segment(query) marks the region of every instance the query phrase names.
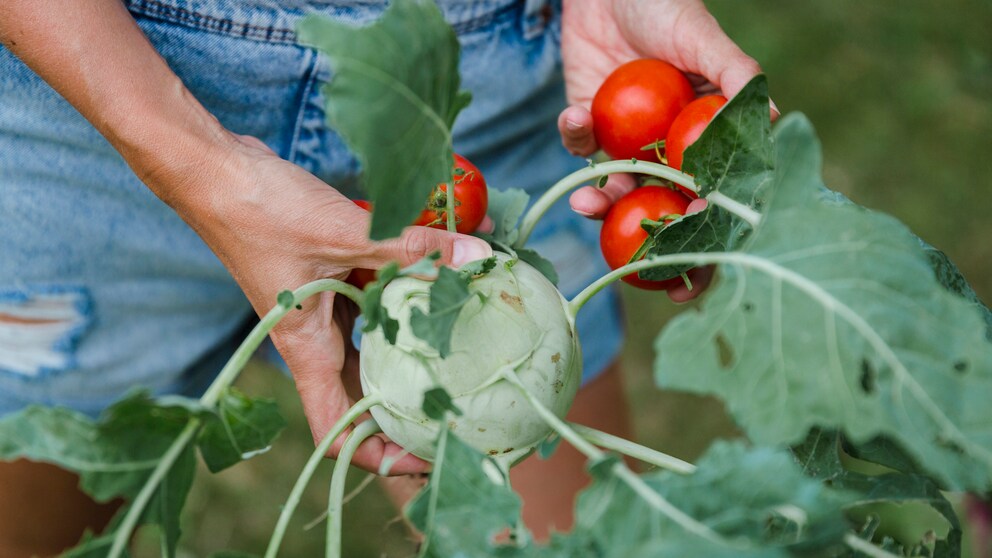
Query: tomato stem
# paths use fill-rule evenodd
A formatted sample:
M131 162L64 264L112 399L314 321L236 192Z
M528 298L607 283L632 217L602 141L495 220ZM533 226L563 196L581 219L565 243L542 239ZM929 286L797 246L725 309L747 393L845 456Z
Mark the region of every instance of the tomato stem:
M561 179L542 195L537 200L526 213L521 222L518 239L513 245L518 248L524 246L538 221L556 201L572 190L604 176L619 173L633 173L649 175L672 181L693 191L699 191L692 177L662 164L635 160L616 160L603 163L596 163L572 173Z
M342 521L345 485L346 476L352 459L360 444L368 438L381 431L381 429L374 419L368 419L356 426L346 439L339 453L333 469L328 501L328 521L325 551L327 558L340 558L342 554Z

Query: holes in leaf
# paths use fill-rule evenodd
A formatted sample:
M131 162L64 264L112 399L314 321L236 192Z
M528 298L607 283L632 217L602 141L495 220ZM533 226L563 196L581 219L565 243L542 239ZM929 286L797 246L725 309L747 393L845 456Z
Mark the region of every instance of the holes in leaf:
M734 358L733 350L730 344L722 334L718 334L715 340L717 346L719 359L721 367L728 368L732 365Z
M861 366L861 370L860 385L863 391L867 394L872 394L875 392L876 384L876 373L870 362L866 359L862 359Z
M963 374L967 372L969 367L967 362L962 360L963 361L958 361L953 364L954 371L960 374Z
M750 302L744 302L742 305L743 310L746 312L752 312L754 309L754 304Z

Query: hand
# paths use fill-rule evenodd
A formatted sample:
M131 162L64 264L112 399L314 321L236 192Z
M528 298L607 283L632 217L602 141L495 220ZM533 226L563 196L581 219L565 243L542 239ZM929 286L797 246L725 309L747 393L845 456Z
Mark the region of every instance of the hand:
M761 71L757 62L743 52L723 31L699 0L669 0L657 2L642 2L634 0L596 0L580 3L566 2L563 15L562 49L567 95L570 106L559 115L558 125L564 146L574 155L587 156L598 150L593 131L593 120L589 110L593 96L606 77L619 65L637 58L655 58L669 62L687 74L699 95L721 91L729 99ZM602 219L614 202L637 186L634 176L623 174L611 176L602 188L589 186L578 189L569 197L573 211L590 218ZM689 272L695 288L677 287L667 292L676 303L691 300L705 289L712 277L712 267L705 267ZM688 212L700 211L705 203L694 202ZM772 117L777 117L777 109L772 105Z
M492 255L488 244L475 238L426 227L409 227L400 239L373 243L367 237L369 213L299 167L279 158L256 138L230 135L229 151L217 169L185 178L182 186L172 185L170 191L201 192L196 196L179 200L174 207L203 237L241 286L259 315L266 313L275 304L277 293L319 278L345 279L354 267L377 269L392 260L407 265L436 250L442 253L442 262L457 265ZM315 441L319 441L353 402L345 385L357 385L358 356L349 339L357 308L347 298L328 291L304 301L302 309L293 311L272 331L272 339L292 371ZM353 460L356 465L374 472L384 457L398 457L403 449L381 437L372 437L361 445ZM391 474L417 473L426 470L427 464L408 454L393 464ZM330 455L336 456L344 439L343 434L333 446ZM201 188L199 184L225 184L225 188Z

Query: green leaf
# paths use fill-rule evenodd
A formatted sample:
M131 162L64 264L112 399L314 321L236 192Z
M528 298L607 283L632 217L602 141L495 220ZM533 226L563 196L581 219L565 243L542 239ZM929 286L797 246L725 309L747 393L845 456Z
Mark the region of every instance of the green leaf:
M986 319L973 302L947 290L937 279L917 239L897 220L839 200L822 192L817 141L808 122L801 115L782 118L776 133L776 188L761 223L733 263L720 266L720 277L697 311L683 313L669 323L657 341L656 379L664 387L719 395L751 438L762 444L796 444L813 426L841 430L856 445L884 435L894 440L947 487L982 490L992 479L992 431L988 427L988 401L992 400L992 346L986 337Z
M422 406L423 411L429 418L439 421L444 420L446 412L451 412L457 415L462 415L462 411L455 405L449 393L442 387L436 387L424 393L424 400Z
M477 295L470 292L468 288L471 278L447 267L442 267L439 271L438 277L430 289L428 313L424 313L420 307L412 307L410 318L412 332L438 351L442 359L450 353L452 329L459 314L464 306Z
M340 133L362 164L364 186L374 206L370 235L374 240L398 236L405 225L414 221L428 196L437 184L451 182L452 176L451 127L458 112L468 104L470 95L459 90L460 80L458 72L459 46L456 36L434 3L424 0L396 0L390 4L380 19L367 27L359 28L317 16L309 16L297 27L301 42L315 47L330 58L334 76L324 88L327 115L332 127Z
M683 170L694 177L695 182L699 188L699 196L703 197L715 190L757 210L761 209L774 166L775 154L770 140L771 136L767 82L762 74L754 78L720 110L701 135L684 153Z
M757 76L717 114L698 139L684 153L683 171L694 176L701 198L715 190L758 211L765 205L773 175L774 152L772 148L767 87L765 76ZM665 226L650 227L652 244L647 252L647 257L689 252L720 252L737 248L750 231L750 227L721 207L711 204L704 211L683 217ZM676 277L694 266L688 263L641 270L639 277L650 280L663 280Z
M952 529L960 530L960 522L950 503L943 495L936 483L926 476L915 474L891 473L872 476L848 470L843 466L840 455L842 446L840 435L836 432L825 432L813 430L802 444L793 447L793 454L806 475L825 481L831 488L852 492L858 494L847 506L853 507L876 503L907 503L914 502L930 506L944 517Z
M487 215L493 220L494 226L491 236L495 241L506 245L512 245L518 239L518 223L529 202L529 195L521 189L498 190L490 188L488 192L488 204Z
M550 281L554 285L558 285L559 277L557 272L551 262L534 250L526 248L519 248L515 250L520 260L527 263L536 269Z
M197 438L197 445L210 471L215 473L260 453L266 452L286 424L274 400L250 398L233 388L228 388L218 402L217 413L209 416Z
M493 466L489 460L448 432L448 428L442 428L438 441L438 451L429 482L405 508L404 513L414 526L425 535L422 556L441 557L487 558L494 555L492 540L498 534L519 521L520 499L510 489L504 480L485 472L484 466Z
M550 435L539 444L536 449L538 456L543 460L549 459L555 452L559 446L562 439L560 435L555 433Z
M96 420L66 409L32 406L0 419L0 460L11 460L21 457L55 464L80 475L80 487L97 501L104 502L119 497L129 500L134 499L167 449L201 407L194 401L174 396L165 399L166 404L160 404L143 392L134 392L110 407ZM195 474L195 455L192 448L186 448L156 490L140 522L160 525L168 555L173 556L179 536L179 516ZM88 540L79 551L78 556L98 555L109 535Z
M376 280L368 284L365 289L365 299L363 307L363 316L365 320L362 331L367 333L373 331L378 327L382 328L385 339L391 344L395 344L399 326L398 321L391 317L387 310L382 304L382 293L389 282L400 275L399 265L393 262L381 269L377 274ZM433 271L433 262L430 267Z
M707 548L705 553L691 552L682 555L733 556L786 556L786 550L806 557L837 548L848 528L840 509L846 501L845 495L829 491L819 483L804 476L787 452L765 448L747 448L740 442L716 442L699 462L697 471L691 475L660 472L641 475L650 487L677 508L721 535L724 541L706 541L684 530L646 502L614 475L600 476L579 498L575 531L590 534L603 556L676 556L674 549Z

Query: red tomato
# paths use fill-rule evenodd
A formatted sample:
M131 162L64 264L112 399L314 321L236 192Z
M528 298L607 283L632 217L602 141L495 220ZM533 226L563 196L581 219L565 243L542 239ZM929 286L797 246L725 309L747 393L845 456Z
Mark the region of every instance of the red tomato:
M616 269L626 264L647 238L648 234L641 226L642 219L657 220L669 215L683 215L691 201L679 192L663 186L643 186L632 191L613 204L603 222L600 238L600 246L605 259L611 269ZM623 276L622 280L634 286L649 290L665 290L684 283L681 277L660 281L650 281L639 278L636 273Z
M629 159L633 158L658 162L655 150L642 151L641 147L664 140L675 117L694 97L694 91L689 81L677 68L663 61L652 59L639 59L621 65L610 74L596 92L591 107L594 134L600 147L614 159Z
M488 202L488 193L485 181L480 170L462 156L454 153L454 169L453 173L456 227L457 232L465 234L474 232L482 222L486 214ZM447 184L439 184L430 197L425 208L414 224L443 229L447 229L446 202Z
M720 95L708 95L693 101L682 110L671 125L665 143L665 149L668 165L674 169L681 170L684 150L697 140L714 116L726 103L727 99Z

